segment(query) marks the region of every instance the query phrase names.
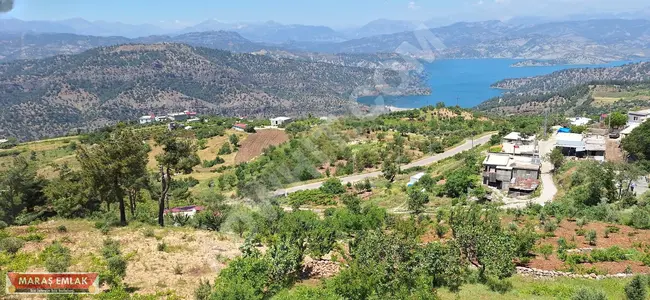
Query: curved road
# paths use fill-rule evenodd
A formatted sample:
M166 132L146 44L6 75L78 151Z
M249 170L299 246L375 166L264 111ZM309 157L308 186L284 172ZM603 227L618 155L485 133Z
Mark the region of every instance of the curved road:
M472 140L467 140L464 144L448 150L442 153L432 156L426 157L420 160L401 166L402 169L407 169L415 167L424 167L472 148ZM273 196L280 196L303 190L311 190L320 188L324 182L317 182L284 189L277 190L273 192ZM348 176L339 178L343 184L359 182L366 179L378 177L382 175L382 171L377 171L375 172ZM474 139L473 144L475 146L481 145L487 143L493 134L490 134Z

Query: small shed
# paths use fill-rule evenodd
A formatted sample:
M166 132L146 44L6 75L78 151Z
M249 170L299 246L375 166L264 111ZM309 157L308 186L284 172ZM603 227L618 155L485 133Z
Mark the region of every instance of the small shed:
M270 118L271 126L280 126L284 124L290 123L292 120L291 118L287 117L278 117L274 118Z
M412 186L420 180L426 173L422 172L411 176L410 180L407 184L408 187Z

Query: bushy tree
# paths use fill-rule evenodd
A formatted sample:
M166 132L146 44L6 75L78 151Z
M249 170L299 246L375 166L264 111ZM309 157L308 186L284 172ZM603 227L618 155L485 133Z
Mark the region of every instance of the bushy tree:
M77 157L81 165L83 175L91 180L91 187L106 197L106 201L114 202L119 204L120 220L120 225L126 225L126 207L124 199L127 194L127 190L131 188L140 181L137 180L146 176L147 151L143 144L141 139L130 130L122 129L113 133L99 144L92 147L79 147Z
M337 178L328 178L323 184L320 188L321 191L327 194L333 195L344 194L346 190L339 179Z
M610 114L609 114L607 118L605 120L605 124L611 125L612 128L618 128L623 126L627 124L628 118L629 117L625 114L620 112L614 112Z
M407 203L409 210L413 212L414 214L418 215L424 211L425 204L429 203L429 196L418 187L416 186L409 188L408 192L408 196Z
M621 144L622 148L626 151L633 157L642 160L650 160L650 122L644 122L636 128L626 137L622 140Z
M22 214L31 214L37 217L39 212L36 211L37 207L41 207L46 203L46 198L43 193L45 181L37 176L34 170L23 157L18 156L14 159L11 167L7 170L0 172L0 219L8 224L13 224L17 221L17 217Z
M645 277L640 275L636 275L625 287L625 292L627 300L643 300L647 299L647 287L648 283Z
M167 200L172 181L172 175L176 173L181 173L188 174L192 172L193 167L199 164L200 160L196 152L196 146L189 141L178 139L169 133L165 133L155 137L156 143L162 146L163 152L155 157L158 164L161 187L161 191L159 195L158 204L158 224L164 227L164 217L165 201Z
M468 261L478 268L481 278L487 281L488 278L503 279L511 276L515 271L513 260L516 255L516 245L514 242L514 237L502 230L498 216L498 212L494 209L483 210L481 206L473 205L467 208L463 207L456 207L452 210L450 218L450 223L452 230L452 234Z
M556 172L561 168L565 161L565 158L563 154L561 149L556 147L548 154L547 155L546 160L550 162L554 167L554 171Z
M229 141L235 148L239 146L239 138L236 134L232 134L229 138Z

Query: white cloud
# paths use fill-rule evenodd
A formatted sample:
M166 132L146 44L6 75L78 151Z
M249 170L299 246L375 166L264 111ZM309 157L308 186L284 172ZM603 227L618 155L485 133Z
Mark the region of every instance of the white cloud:
M408 5L408 8L412 10L416 10L420 8L415 1L410 1Z
M506 4L510 2L510 0L495 0L493 1L497 4Z
M479 0L476 4L477 5L483 5L484 3L484 1L483 0Z

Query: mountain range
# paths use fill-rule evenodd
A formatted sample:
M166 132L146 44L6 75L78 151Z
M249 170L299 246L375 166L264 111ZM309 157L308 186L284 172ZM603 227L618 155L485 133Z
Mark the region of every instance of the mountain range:
M91 129L124 120L136 120L141 115L162 114L189 109L204 113L244 117L340 114L359 108L355 100L358 96L382 94L425 94L429 92L419 77L384 68L374 68L344 65L366 63L370 66L378 65L382 57L368 58L360 55L350 58L330 57L343 62L329 63L322 55L319 62L306 58L294 59L231 52L181 44L162 43L158 44L129 44L96 48L74 55L63 55L37 60L20 60L0 65L0 136L12 136L27 140L63 134L74 128ZM377 76L383 78L383 83L376 81Z
M364 54L387 53L400 53L424 59L442 58L455 59L482 58L506 58L566 61L576 64L594 62L644 59L650 55L650 20L610 19L545 23L532 25L515 25L498 21L466 22L425 30L416 30L371 36L341 41L342 35L325 27L301 26L290 26L268 23L260 27L242 26L234 31L212 31L194 32L172 35L156 35L136 38L118 37L105 37L86 35L27 32L1 32L7 28L0 30L0 61L46 57L52 55L77 53L94 47L127 43L147 43L174 42L239 52L280 51L295 53L311 52L326 53L357 53ZM190 30L225 29L234 29L216 21L198 25ZM379 30L367 28L359 32L359 36L369 35L388 30L381 27L384 22L379 22L370 26ZM251 40L240 31L259 39ZM277 43L290 35L289 42ZM405 23L401 23L403 28L413 28ZM267 42L258 40L263 36Z

